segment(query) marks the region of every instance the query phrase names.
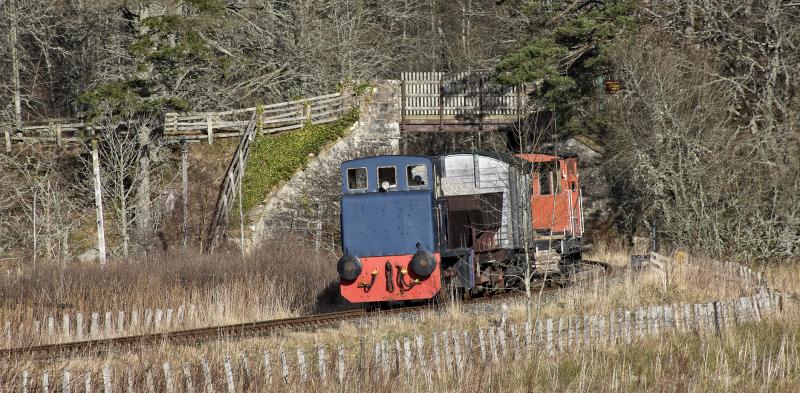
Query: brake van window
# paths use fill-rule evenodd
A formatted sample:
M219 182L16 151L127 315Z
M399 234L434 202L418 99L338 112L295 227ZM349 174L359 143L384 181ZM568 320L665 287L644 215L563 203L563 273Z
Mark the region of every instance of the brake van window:
M428 184L427 173L427 167L424 165L411 165L407 167L407 171L406 175L408 180L408 186L413 187L419 187L424 186Z
M381 191L387 191L393 189L397 187L396 172L395 167L378 167L378 184Z
M539 195L547 195L551 194L550 183L550 172L542 171L538 173L539 185Z
M348 180L348 190L363 190L367 189L367 168L351 168L347 170Z

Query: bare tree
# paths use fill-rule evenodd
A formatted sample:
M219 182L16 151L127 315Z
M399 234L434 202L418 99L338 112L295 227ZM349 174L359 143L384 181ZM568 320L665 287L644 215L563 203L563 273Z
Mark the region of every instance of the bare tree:
M725 59L711 58L705 49L690 50L665 44L681 45L662 33L652 32L629 42L629 47L616 53L617 75L625 84L625 90L609 101L610 134L607 140L611 154L605 166L615 194L616 212L628 214L617 218L631 230L657 220L659 232L675 244L702 252L765 259L796 256L800 242L798 220L798 134L787 130L797 112L788 102L789 95L765 92L756 107L744 109L752 104L741 101L741 80L752 77L745 74L729 78L719 70L727 68ZM775 100L787 101L787 106L777 106Z
M80 224L79 211L86 205L73 191L68 170L60 161L39 152L32 148L18 149L14 155L0 155L0 201L0 246L1 254L28 259L35 264L39 256L43 256L51 260L66 261L70 255L70 236ZM22 248L28 251L21 252Z

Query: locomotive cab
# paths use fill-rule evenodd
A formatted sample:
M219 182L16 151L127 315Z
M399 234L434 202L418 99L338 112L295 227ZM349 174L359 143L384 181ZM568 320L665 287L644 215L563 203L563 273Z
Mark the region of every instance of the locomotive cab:
M336 267L340 277L340 293L351 302L374 302L425 299L433 297L440 289L438 241L435 228L437 223L435 196L436 184L436 160L427 157L413 156L380 156L347 161L341 165L342 194L341 201L341 219L343 254Z

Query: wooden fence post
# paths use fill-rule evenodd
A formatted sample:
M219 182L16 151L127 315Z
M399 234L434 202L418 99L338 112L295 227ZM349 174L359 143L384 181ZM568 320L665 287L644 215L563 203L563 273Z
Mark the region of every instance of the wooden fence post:
M546 319L546 350L548 354L552 355L554 351L553 350L553 322L551 318Z
M404 357L404 367L406 375L409 376L410 374L412 362L412 353L411 348L410 341L408 337L404 337L403 341Z
M540 347L544 342L544 334L543 323L541 319L537 319L536 323L537 339L537 346Z
M113 388L111 370L109 366L105 366L102 371L102 376L104 389L104 393L111 393L113 392Z
M751 297L750 298L750 303L753 307L754 312L756 319L759 323L762 319L761 312L758 301L758 297L755 295Z
M148 365L148 368L146 372L145 381L146 379L146 385L149 393L155 393L155 386L154 379L152 371L152 370Z
M479 328L478 335L479 342L480 356L481 363L484 364L486 363L486 355L485 338L485 334L483 328Z
M154 328L156 329L160 329L162 325L163 313L163 311L159 308L157 308L155 312L155 317Z
M47 335L51 337L55 335L55 321L53 317L48 315L47 320Z
M269 352L264 350L263 359L263 365L264 381L268 386L272 385L273 380L272 379L271 361Z
M92 389L92 380L91 371L87 371L85 374L84 383L84 392L87 393L91 393Z
M10 132L8 129L4 129L5 150L7 154L11 152L11 141Z
M489 330L489 343L492 354L492 362L493 364L498 362L497 342L495 327L490 325Z
M42 389L43 393L49 393L49 375L47 371L43 371L42 380Z
M625 338L625 343L629 345L632 341L632 334L631 317L631 313L629 310L625 310L624 321L625 326L624 330Z
M212 114L208 113L206 118L207 124L207 138L209 145L213 145L213 123Z
M129 367L128 367L125 372L126 376L127 388L126 393L135 393L134 384L133 370Z
M450 347L449 340L450 342L447 332L443 330L440 334L443 344L445 357L444 368L445 372L450 371L450 367L454 365L453 364Z
M424 353L424 335L417 335L415 338L415 344L417 355L417 362L420 368L425 368Z
M566 348L573 350L575 349L574 344L574 327L575 329L574 321L574 317L568 315L567 319L567 323L566 344Z
M248 392L251 379L251 374L248 360L246 354L240 352L241 368L242 372L240 373L241 377L241 389Z
M71 388L70 375L71 377L69 370L64 370L62 374L62 393L70 393Z
M296 351L298 363L298 369L301 381L301 382L305 383L308 379L304 351L299 347Z
M22 380L22 391L23 393L27 393L28 391L29 377L29 372L27 369L23 371Z
M99 313L95 312L91 313L90 335L90 336L94 337L98 335L99 331Z
M208 362L204 356L201 360L201 365L204 376L204 381L206 393L214 393L214 388L212 379L210 369Z
M525 339L526 353L526 357L530 357L531 355L532 343L531 321L527 320L525 324Z
M583 318L584 333L583 336L584 342L584 346L588 348L590 345L590 343L592 331L591 332L592 327L591 320L590 316L584 315Z
M105 333L109 336L112 332L113 326L113 317L111 312L106 312L104 315L104 323Z
M390 375L391 371L390 363L389 350L389 344L387 340L381 340L381 346L380 344L381 354L381 368L383 377L387 379Z
M123 311L118 311L117 314L116 324L116 328L118 332L123 332L125 329L125 312Z
M194 388L191 373L190 367L188 363L183 363L183 371L185 382L185 389L186 393L194 393Z
M505 359L507 356L507 348L506 341L505 326L500 326L496 331L500 348L501 350L502 357Z
M326 360L325 346L320 346L317 348L318 368L318 373L321 381L325 385L327 377Z
M171 366L169 362L165 362L162 366L164 375L165 384L165 388L168 393L171 393L175 391L172 377L172 373Z
M433 353L432 351L433 361L437 375L441 375L441 366L439 348L438 338L437 333L433 333L432 340L432 345Z
M233 374L231 359L230 355L226 355L224 359L224 368L227 386L228 393L235 393L235 388Z
M340 344L337 351L337 381L341 386L344 382L345 366L345 351L344 346Z
M511 354L513 359L518 359L519 343L519 338L516 324L511 324L510 327L511 341L512 339L511 348ZM469 351L466 348L464 349Z
M284 384L288 384L289 378L289 371L288 364L285 352L283 348L279 348L279 356L281 364L282 372L282 377Z
M453 347L455 359L455 368L458 375L463 375L463 368L464 368L462 355L460 346L459 341L460 341L459 336L456 331L452 332L453 343Z

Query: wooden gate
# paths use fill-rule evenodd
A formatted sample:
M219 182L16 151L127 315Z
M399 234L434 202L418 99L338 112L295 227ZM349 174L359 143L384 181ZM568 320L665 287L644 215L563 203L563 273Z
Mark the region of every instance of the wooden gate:
M451 74L436 72L406 72L401 74L402 115L401 132L472 132L510 130L523 118L527 100L527 92L524 86L505 86L491 82L487 74L466 72Z

